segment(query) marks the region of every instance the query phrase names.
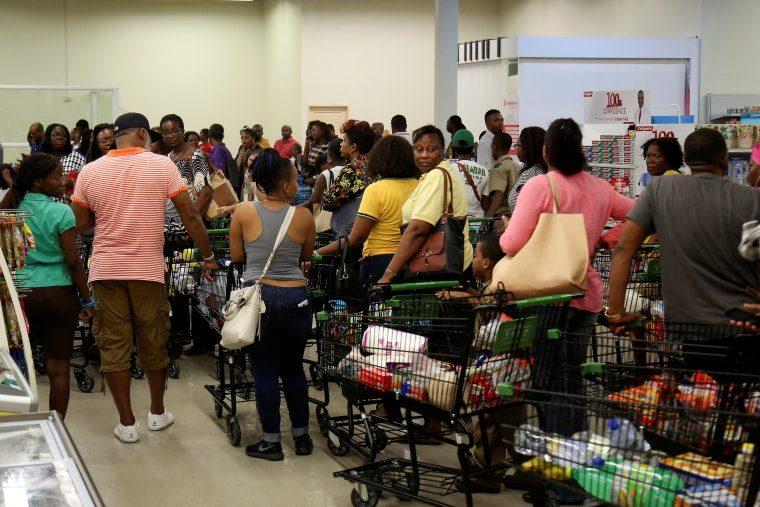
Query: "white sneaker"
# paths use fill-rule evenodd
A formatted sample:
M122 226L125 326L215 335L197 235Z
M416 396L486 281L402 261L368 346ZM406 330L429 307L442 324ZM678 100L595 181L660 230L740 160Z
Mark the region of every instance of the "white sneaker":
M149 430L154 431L160 431L173 424L174 420L174 415L165 408L163 414L155 415L149 411L148 416L148 424Z
M121 442L128 443L133 443L139 441L139 423L135 420L135 424L130 426L125 426L120 423L115 427L114 433L115 437L119 439Z

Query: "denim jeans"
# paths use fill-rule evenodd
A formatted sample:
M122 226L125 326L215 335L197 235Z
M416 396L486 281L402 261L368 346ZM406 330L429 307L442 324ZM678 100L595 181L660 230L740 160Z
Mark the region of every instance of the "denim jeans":
M365 285L375 284L385 273L386 269L393 257L393 254L381 254L370 256L365 258L360 265L359 279Z
M308 388L303 366L303 359L306 342L310 335L312 319L310 292L306 286L290 287L282 287L262 284L262 300L266 306L266 310L261 319L261 337L250 348L250 353L255 386L256 405L263 431L264 440L268 442L280 441L280 390L279 379L282 379L282 389L288 408L293 436L299 436L308 433Z
M579 367L586 361L590 337L598 317L598 313L569 308L564 326L559 322L561 306L540 306L528 309L528 314L539 316L539 321L534 344L531 348L531 356L534 360L533 371L533 388L548 393L548 403L542 404L542 408L545 418L545 431L570 436L574 433L588 429L587 412L583 407L585 400L575 397L584 397L586 391ZM557 341L547 338L547 329L560 328L565 331Z

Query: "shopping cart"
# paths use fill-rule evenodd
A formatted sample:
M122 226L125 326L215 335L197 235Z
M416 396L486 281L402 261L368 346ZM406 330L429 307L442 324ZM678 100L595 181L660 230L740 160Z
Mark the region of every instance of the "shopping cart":
M496 294L482 301L495 304L483 304L474 309L472 299L443 301L424 298L413 299L397 306L386 304L362 320L354 333L361 342L361 348L355 347L335 366L335 374L372 388L382 397L396 400L405 410L405 431L410 457L388 459L341 471L334 474L355 484L351 496L353 505L376 505L382 491L434 505L445 505L439 497L461 492L465 493L467 505L472 505L471 480L500 480L506 466L502 464L479 469L472 468L475 436L470 424L482 431L486 425L486 418L500 411L514 410L534 401L523 393L534 379L532 349L539 341L546 342L549 328L562 326L570 300L575 296L570 295L507 303L507 294ZM415 441L423 435L436 438L457 449L458 468L422 462L418 459ZM414 420L417 415L440 421L451 430L433 436ZM484 440L484 454L491 452Z
M356 376L356 370L361 365L346 358L359 347L370 322L380 322L394 314L397 319L394 324L402 322L406 325L413 322L420 325L433 319L439 321L446 317L435 291L457 286L459 282L425 282L376 287L369 301L352 301L347 298L326 296L326 307L316 316L320 326L318 350L320 368L326 380L338 383L346 403L347 415L331 416L327 408L330 392L326 388L325 405L317 404L316 416L320 431L327 438L328 449L336 456L346 455L352 448L370 461L392 441L405 441L407 434L406 426L397 413L383 417L379 416L369 408L381 404L386 408L396 405L393 397L374 388L373 384ZM416 427L421 433L423 424Z
M548 481L555 496L573 495L582 501L590 497L616 504L639 506L701 505L712 506L753 505L760 482L760 467L756 466L753 445L760 442L760 367L757 363L760 336L741 334L736 327L665 322L656 335L651 331L645 331L646 340L656 342L656 351L650 346L637 350L638 342L597 329L595 347L588 347L588 334L563 334L561 341L568 346L588 351L586 361L580 365L556 363L554 371L557 381L531 393L535 397L543 396L548 400L542 407L541 419L536 412L518 426L509 428L515 434L511 442L518 452L531 458L518 466L525 472ZM577 431L572 434L543 426L548 413L553 413ZM529 492L534 505L554 505L542 488Z
M656 317L661 318L663 313L661 290L660 252L658 244L651 243L641 245L631 264L630 274L625 295L625 310L630 313L639 313L649 317ZM603 295L603 304L606 309L609 298L609 278L612 261L612 252L608 250L599 250L594 257L593 264L594 269L602 278L604 290Z

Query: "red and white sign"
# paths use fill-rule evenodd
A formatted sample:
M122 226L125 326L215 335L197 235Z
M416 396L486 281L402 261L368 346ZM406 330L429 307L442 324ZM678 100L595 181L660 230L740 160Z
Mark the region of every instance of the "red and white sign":
M509 155L516 155L516 150L513 145L518 142L520 131L519 125L515 124L504 124L502 131L509 134L512 139L512 147L510 148Z
M611 91L584 91L584 122L588 124L611 123L624 123L647 124L651 123L651 115L649 105L649 90L615 90Z

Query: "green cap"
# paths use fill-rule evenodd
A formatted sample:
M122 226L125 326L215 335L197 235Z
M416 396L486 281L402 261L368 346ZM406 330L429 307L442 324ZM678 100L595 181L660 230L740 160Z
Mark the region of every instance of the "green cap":
M468 148L473 147L474 143L474 137L470 130L462 129L457 131L454 135L452 144L453 148Z

